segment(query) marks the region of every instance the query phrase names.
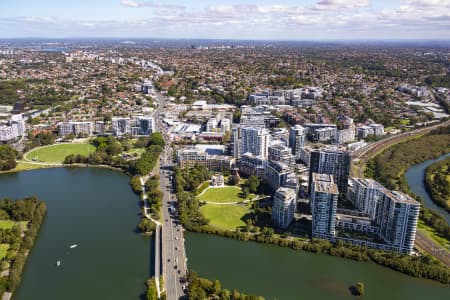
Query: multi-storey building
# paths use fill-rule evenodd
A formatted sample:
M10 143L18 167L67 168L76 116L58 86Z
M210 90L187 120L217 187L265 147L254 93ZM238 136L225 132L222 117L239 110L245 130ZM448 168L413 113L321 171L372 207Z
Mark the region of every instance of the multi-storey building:
M294 214L296 210L296 190L286 187L281 187L276 190L273 197L274 197L272 211L272 219L277 225L279 227L284 229L288 227L290 223L294 220Z
M138 130L138 134L135 135L138 135L147 136L154 132L155 130L155 122L153 117L143 116L138 116L138 117L134 119L136 124L139 129Z
M286 146L286 142L279 140L277 140L272 142L272 143L268 148L268 159L271 161L277 161L282 162L290 167L293 167L295 163L295 158L291 152L292 152L290 148Z
M297 160L299 160L301 156L301 150L305 145L306 133L306 129L300 125L296 125L292 127L291 128L289 134L289 146L292 150L292 154L294 155Z
M355 128L349 128L345 129L339 130L336 132L335 138L335 142L339 144L342 144L349 143L355 140Z
M10 120L9 123L13 130L13 134L17 137L22 136L25 134L26 129L26 125L24 120L22 116L22 114L14 114L16 115L12 115Z
M25 134L26 128L25 122L22 117L22 114L15 114L17 115L12 115L10 120L7 122L3 124L0 123L0 142L7 142L15 139Z
M336 222L337 202L339 193L337 185L334 183L333 176L328 174L311 173L311 181L310 204L312 216L312 233L313 237L325 238L334 237L336 232Z
M230 131L231 127L231 123L230 119L224 118L223 118L220 123L220 128L222 132L225 132Z
M93 132L93 123L91 122L75 122L72 121L68 122L61 122L57 124L58 132L59 135L64 136L72 134L77 135L84 134L90 136Z
M260 156L256 156L251 153L245 153L241 156L239 164L239 170L242 174L247 176L254 175L260 178L265 179L266 173L267 160Z
M210 170L218 172L229 171L234 167L235 161L232 157L223 155L211 155L207 153L204 149L192 148L186 148L178 151L177 154L177 160L178 164L181 168L190 167L194 167L195 165L199 165L207 167Z
M104 134L105 126L103 121L96 121L94 125L94 133L98 135L100 135Z
M11 126L4 125L0 125L0 142L6 142L15 139L16 137L13 132L13 130Z
M355 178L351 179L351 183L352 182L350 190L349 195L350 200L354 203L355 208L360 212L367 214L371 219L375 219L376 211L377 207L383 196L386 189L379 183L372 179L368 179Z
M241 154L240 148L241 150L240 143L240 128L238 127L233 127L231 131L232 141L233 139L233 144L232 153L235 159L237 160L240 158Z
M260 156L264 158L268 158L268 148L270 141L271 137L269 131L263 128L247 127L243 127L245 128L241 128L241 153L251 153L256 156Z
M389 245L395 247L398 252L407 254L411 254L413 250L420 208L420 203L404 193L396 191L385 191L383 199L379 203L375 219L375 223L379 228L379 236Z
M351 158L349 152L337 149L338 148L328 148L330 149L317 150L313 150L310 155L310 174L309 181L310 179L309 191L311 190L312 178L312 173L320 173L333 175L334 181L337 185L340 193L340 199L345 199L346 193L347 193L349 173L350 173L351 162Z
M282 162L278 161L269 161L267 165L266 173L265 177L266 181L266 184L273 190L275 190L282 186L286 181L288 176L292 171L292 169L286 164Z
M131 119L127 118L116 117L112 118L112 127L114 135L119 136L127 135L128 134L134 136L147 136L155 131L155 123L153 117L143 116L137 116Z
M129 118L113 117L112 120L112 128L114 135L119 136L125 135L127 134L131 134L131 119Z

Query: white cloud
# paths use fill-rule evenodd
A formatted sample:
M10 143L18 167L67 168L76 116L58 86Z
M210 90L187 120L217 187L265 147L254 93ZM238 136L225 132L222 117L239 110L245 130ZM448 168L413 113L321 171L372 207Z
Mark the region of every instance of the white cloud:
M205 6L198 8L173 4L174 2L127 0L121 0L121 4L126 7L148 9L147 18L125 21L111 20L107 21L91 20L66 20L55 18L0 18L0 37L11 33L11 27L21 36L40 30L39 36L49 36L53 31L63 35L90 36L127 36L168 37L202 37L296 39L357 38L421 38L446 37L450 36L450 10L442 9L442 5L450 5L450 0L404 0L395 9L374 9L368 0L353 1L337 0L316 0L314 5L294 5L290 6L282 4L260 5L233 5L229 4Z
M123 5L129 7L142 7L142 4L136 1L132 0L122 0L121 3Z
M315 8L320 10L337 9L351 9L365 7L369 5L369 0L321 0L316 3Z

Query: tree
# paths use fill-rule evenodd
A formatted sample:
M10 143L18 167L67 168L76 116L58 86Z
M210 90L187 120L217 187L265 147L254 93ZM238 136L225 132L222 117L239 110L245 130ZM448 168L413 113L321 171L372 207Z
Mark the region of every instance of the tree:
M355 294L359 296L364 295L365 291L365 288L363 283L362 282L358 282L355 287Z
M143 218L139 224L138 227L138 229L142 232L146 233L154 231L156 229L156 225L151 221L145 218Z
M249 191L248 187L244 187L242 190L241 196L243 199L247 199L249 195Z
M239 182L239 177L236 175L231 175L228 180L228 184L231 185L237 185Z
M251 175L248 179L247 185L251 193L256 193L260 184L260 181L258 177L254 175Z
M219 295L221 290L221 285L219 281L217 280L216 279L213 283L213 288L212 286L213 292L215 295Z
M17 163L16 164L16 159L19 155L17 151L10 146L8 145L0 145L0 171L9 170L13 169L16 167Z

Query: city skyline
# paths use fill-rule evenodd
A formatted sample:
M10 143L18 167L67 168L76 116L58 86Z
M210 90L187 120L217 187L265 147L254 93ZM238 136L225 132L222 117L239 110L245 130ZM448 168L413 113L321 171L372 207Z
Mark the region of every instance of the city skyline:
M24 38L31 37L54 38L100 37L143 38L191 38L214 39L283 40L340 40L445 39L450 34L450 0L397 0L393 1L353 0L318 0L296 1L287 0L247 1L243 3L237 1L203 0L192 3L183 1L94 0L69 3L52 0L46 0L37 2L26 0L8 0L0 2L0 38Z

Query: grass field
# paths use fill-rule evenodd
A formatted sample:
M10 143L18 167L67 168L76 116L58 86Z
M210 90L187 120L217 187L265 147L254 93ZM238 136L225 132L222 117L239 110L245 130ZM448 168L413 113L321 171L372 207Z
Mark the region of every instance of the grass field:
M7 220L0 220L0 229L11 229L16 223L15 221Z
M10 246L9 244L0 244L0 259L3 259L5 257Z
M63 162L66 157L71 154L88 156L95 151L95 147L93 145L85 143L81 143L77 144L58 144L50 146L46 146L35 149L26 154L26 159L30 160L34 160L40 162L48 162L59 163Z
M230 230L234 230L238 227L247 225L240 219L251 210L247 206L243 205L225 205L207 204L200 207L200 212L210 221L210 225L224 229Z
M26 230L28 222L29 221L22 221L18 222L9 220L0 220L0 230L3 229L10 229L15 225L18 223L19 223L22 229L22 230Z
M450 245L450 243L444 238L440 236L439 235L434 229L426 225L423 221L419 219L418 224L418 229L424 232L427 236L446 249L449 249Z
M201 201L204 201L217 203L234 202L238 202L246 200L238 196L241 192L241 188L234 186L224 186L226 187L215 188L211 188L207 190L201 195L197 198ZM254 198L254 195L250 194L248 199Z

